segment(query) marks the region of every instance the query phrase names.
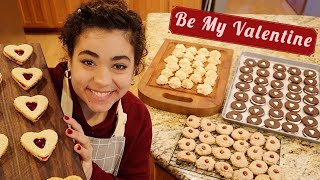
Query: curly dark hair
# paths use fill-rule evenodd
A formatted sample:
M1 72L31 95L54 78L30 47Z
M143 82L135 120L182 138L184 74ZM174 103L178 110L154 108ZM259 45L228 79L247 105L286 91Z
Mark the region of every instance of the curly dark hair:
M61 30L61 34L59 38L62 42L68 53L69 57L72 57L75 45L77 38L82 32L88 28L96 27L108 30L112 30L116 29L125 31L129 32L129 43L133 46L134 50L134 54L135 74L139 74L143 69L142 58L147 55L146 45L146 41L143 27L141 18L138 14L131 10L129 10L128 6L124 0L92 0L86 3L81 4L80 8L68 16L67 20Z

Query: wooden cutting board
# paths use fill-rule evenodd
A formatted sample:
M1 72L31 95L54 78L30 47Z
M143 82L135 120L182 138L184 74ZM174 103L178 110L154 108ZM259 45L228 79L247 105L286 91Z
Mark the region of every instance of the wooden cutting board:
M224 98L230 69L232 60L233 50L229 49L205 45L181 41L166 39L159 50L146 72L140 81L138 91L139 98L147 104L151 106L165 111L188 115L209 116L219 112L222 108ZM222 55L220 59L222 63L216 67L218 68L217 72L218 76L216 84L213 88L213 92L207 96L202 95L197 93L196 86L195 84L192 89L188 90L183 88L174 89L166 85L157 85L156 80L167 63L162 60L169 56L175 48L176 44L180 44L184 44L187 48L193 46L199 50L201 48L206 48L210 51L214 50L218 50Z
M73 151L74 142L64 134L67 127L66 123L62 120L63 116L62 110L52 82L48 70L41 48L39 44L31 44L35 50L28 61L22 66L20 66L11 61L2 54L3 48L6 45L1 44L0 47L1 52L0 59L0 70L3 79L0 85L0 133L6 135L9 140L9 146L7 150L0 160L0 180L10 180L43 180L55 176L64 178L70 175L76 175L80 176L85 180L84 175L78 154ZM58 135L58 143L50 158L45 163L39 160L24 149L20 143L20 138L23 133L31 131L38 132L49 128L55 130ZM22 95L31 96L38 95L38 94L46 96L49 101L49 106L38 122L33 123L20 114L13 106L13 102L15 98ZM11 70L16 67L21 67L26 68L37 67L43 71L43 77L41 81L28 91L23 90L13 79L11 75Z

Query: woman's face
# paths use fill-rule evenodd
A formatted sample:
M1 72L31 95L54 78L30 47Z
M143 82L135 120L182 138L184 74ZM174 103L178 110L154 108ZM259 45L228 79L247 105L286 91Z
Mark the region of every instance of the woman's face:
M70 63L71 75L71 80L74 90L82 102L82 108L85 104L92 112L107 112L116 101L117 101L129 90L134 72L134 51L132 46L129 42L125 32L118 30L111 30L109 31L97 28L90 28L83 32L82 32L76 42L72 59Z

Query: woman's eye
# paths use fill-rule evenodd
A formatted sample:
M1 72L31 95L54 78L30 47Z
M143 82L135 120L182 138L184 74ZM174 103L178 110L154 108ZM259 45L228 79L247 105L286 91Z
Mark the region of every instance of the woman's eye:
M127 66L122 64L116 64L112 67L118 70L123 70L127 68Z
M93 66L94 64L95 63L91 60L82 60L82 63L89 66Z

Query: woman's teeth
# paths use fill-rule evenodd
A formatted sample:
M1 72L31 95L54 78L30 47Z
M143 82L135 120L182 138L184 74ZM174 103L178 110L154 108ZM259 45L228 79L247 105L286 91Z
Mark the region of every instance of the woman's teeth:
M91 90L91 92L95 95L99 97L103 97L108 95L112 92L98 92Z

